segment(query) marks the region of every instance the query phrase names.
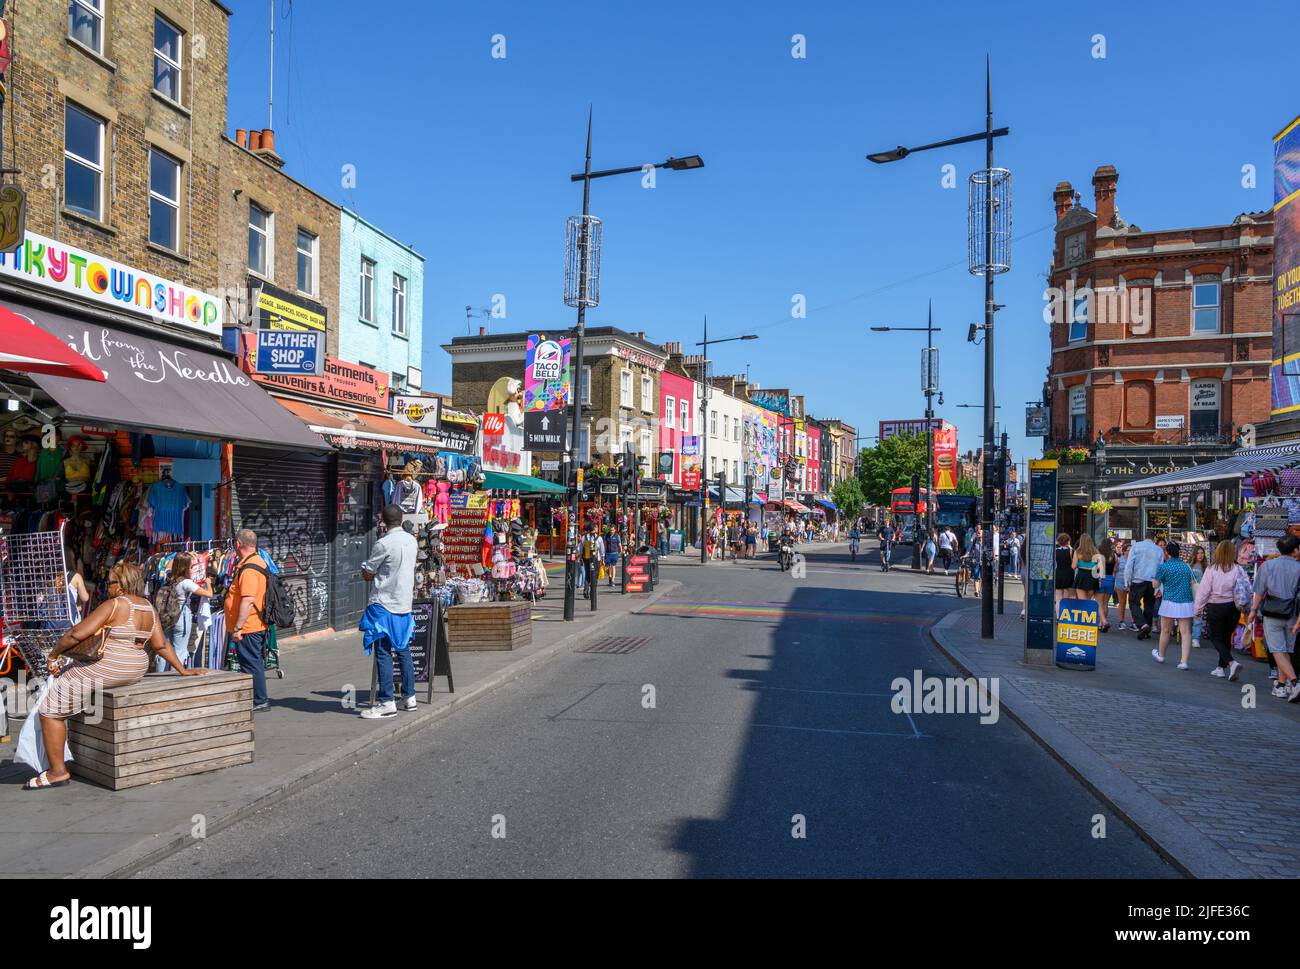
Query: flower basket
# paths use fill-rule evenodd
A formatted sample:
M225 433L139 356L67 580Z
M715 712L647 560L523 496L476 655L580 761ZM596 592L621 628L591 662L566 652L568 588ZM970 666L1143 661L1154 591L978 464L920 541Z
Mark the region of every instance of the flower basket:
M1088 510L1095 514L1102 514L1108 512L1113 508L1113 504L1109 501L1103 500L1089 502Z

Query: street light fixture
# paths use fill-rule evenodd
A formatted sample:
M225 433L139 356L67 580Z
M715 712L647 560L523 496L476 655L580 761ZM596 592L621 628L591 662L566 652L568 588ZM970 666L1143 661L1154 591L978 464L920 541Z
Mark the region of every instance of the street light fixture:
M985 144L986 166L970 176L968 207L968 269L974 275L983 275L985 282L984 317L984 445L986 455L994 452L994 355L993 326L996 309L993 277L1010 268L1010 171L994 168L994 138L1009 135L1009 128L994 128L991 95L991 66L986 56L986 114L984 131L913 148L897 148L868 155L869 160L878 164L897 161L917 152L982 140ZM985 538L982 551L983 575L993 575L992 527L994 512L994 491L992 477L986 463L986 471L983 482L982 518ZM987 581L981 587L981 638L990 639L994 637L993 583Z
M566 304L577 308L575 349L578 392L571 394L571 426L565 482L578 466L578 439L582 413L581 386L584 361L585 308L599 304L599 250L601 223L590 215L590 188L592 179L614 175L644 171L644 165L593 172L591 167L592 111L589 107L584 170L582 174L571 175L571 182L583 181L583 207L580 219L570 218L564 289ZM577 552L577 525L579 494L575 480L570 492L567 534L563 618L566 623L575 619L576 578L578 565ZM697 154L680 159L673 158L652 167L665 167L674 170L689 170L703 167L703 160Z
M701 459L700 486L700 532L701 564L707 563L707 551L705 537L707 526L706 503L709 484L707 445L708 437L708 413L707 406L710 396L710 390L708 350L709 345L738 341L750 341L759 339L758 334L749 334L733 337L710 340L707 334L707 314L703 321L703 340L696 343L702 350L700 367L702 392L701 401L704 411L701 421L701 437L703 441ZM725 500L725 492L720 490L719 501L721 507Z

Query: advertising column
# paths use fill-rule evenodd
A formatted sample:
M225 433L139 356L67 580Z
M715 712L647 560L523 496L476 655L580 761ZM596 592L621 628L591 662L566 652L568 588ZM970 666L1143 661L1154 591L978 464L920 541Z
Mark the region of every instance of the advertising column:
M1025 558L1026 580L1026 607L1024 660L1027 665L1050 666L1054 664L1054 575L1057 498L1057 460L1030 460L1029 465L1029 497L1027 547Z
M1274 283L1272 386L1272 416L1300 413L1300 118L1296 118L1275 137L1275 166L1273 255Z

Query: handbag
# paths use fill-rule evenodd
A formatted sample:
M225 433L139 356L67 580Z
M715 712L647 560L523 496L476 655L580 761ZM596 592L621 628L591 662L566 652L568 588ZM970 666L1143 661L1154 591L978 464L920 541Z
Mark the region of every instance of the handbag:
M56 655L60 657L68 657L89 663L98 661L102 658L106 649L107 640L112 627L112 621L116 614L117 599L114 599L113 610L104 625L86 639L74 644ZM56 658L53 653L50 658Z

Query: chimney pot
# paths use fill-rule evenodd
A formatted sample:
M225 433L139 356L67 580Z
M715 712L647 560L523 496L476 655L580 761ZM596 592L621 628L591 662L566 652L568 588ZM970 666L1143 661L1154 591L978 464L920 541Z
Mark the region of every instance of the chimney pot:
M268 128L261 131L261 147L265 150L275 152L275 134L273 129Z
M246 129L236 129L236 142L240 147L247 148L248 134Z
M1117 209L1115 203L1118 174L1116 168L1112 165L1102 165L1097 168L1092 180L1095 192L1095 210L1098 226L1110 226L1115 218Z
M248 142L247 146L250 151L258 151L262 146L262 133L258 130L250 130L248 133Z
M1058 183L1053 193L1056 215L1058 222L1062 219L1072 206L1072 201L1074 193L1073 187L1069 181L1063 181Z
M480 337L485 335L486 330L484 325L480 325L478 334Z

